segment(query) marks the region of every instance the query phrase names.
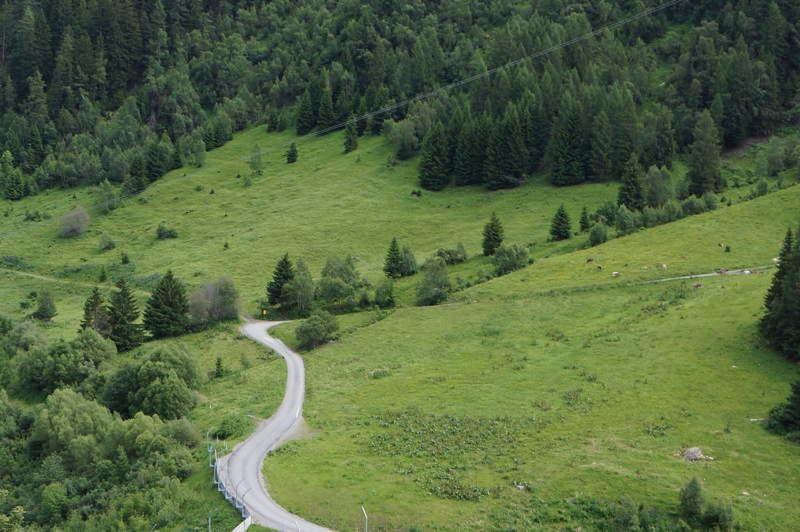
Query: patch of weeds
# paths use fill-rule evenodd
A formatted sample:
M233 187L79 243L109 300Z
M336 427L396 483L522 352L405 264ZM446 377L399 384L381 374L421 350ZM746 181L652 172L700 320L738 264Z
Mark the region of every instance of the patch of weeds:
M584 394L582 389L574 389L566 391L562 394L562 398L566 406L571 409L578 409L587 410L591 405L591 400Z
M414 480L424 486L429 493L441 498L457 500L477 500L489 492L485 489L465 482L462 472L496 463L499 456L510 456L521 438L525 436L535 422L532 418L518 419L506 417L488 418L479 418L468 416L425 414L416 409L410 409L377 416L372 420L381 430L366 441L367 448L378 455L396 458L404 457L416 462L411 465L403 463L404 470L413 472Z
M14 270L23 271L29 270L32 268L22 257L14 255L7 255L0 258L0 267Z
M567 337L564 332L557 329L551 329L547 331L546 336L551 340L555 342L567 342Z
M645 433L649 436L654 438L663 437L673 427L668 422L665 416L661 415L658 419L647 421L645 424Z
M368 379L379 379L387 377L390 375L390 371L387 367L373 370L368 373Z

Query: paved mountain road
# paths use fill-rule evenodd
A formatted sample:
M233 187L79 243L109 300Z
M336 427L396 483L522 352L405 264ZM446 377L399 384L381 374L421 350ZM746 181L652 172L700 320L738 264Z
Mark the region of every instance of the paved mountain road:
M229 454L219 459L217 469L218 479L222 482L229 494L236 498L248 511L254 522L266 527L283 531L323 531L328 530L290 513L275 502L269 494L261 472L263 462L268 452L276 448L287 439L302 419L302 408L305 394L304 365L302 358L279 340L269 335L268 330L281 322L250 321L241 328L242 333L253 340L271 349L284 358L287 366L287 381L283 400L276 412L267 420L263 421L249 438L240 444Z

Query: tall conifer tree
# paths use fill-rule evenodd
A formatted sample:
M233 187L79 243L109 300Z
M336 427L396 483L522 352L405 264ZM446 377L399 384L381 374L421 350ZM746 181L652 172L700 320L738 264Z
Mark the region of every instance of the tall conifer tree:
M171 270L167 272L156 287L148 301L144 316L144 326L154 338L163 338L177 336L185 333L188 328L188 305L184 286L174 275Z
M426 136L423 143L420 167L420 176L419 178L420 186L428 190L438 191L444 189L449 182L448 155L447 142L445 138L443 126L438 122L436 122Z
M116 284L117 289L111 296L108 310L109 318L109 337L115 344L120 352L127 351L139 346L143 340L142 330L140 325L136 323L140 315L135 299L125 280L121 278Z
M288 254L285 254L278 262L275 268L272 279L267 286L267 291L269 304L276 305L284 303L284 288L286 284L294 278L294 268Z

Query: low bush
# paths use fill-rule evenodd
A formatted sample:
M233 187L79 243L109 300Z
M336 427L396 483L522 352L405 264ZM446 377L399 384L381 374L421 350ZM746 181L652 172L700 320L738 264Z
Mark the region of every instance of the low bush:
M90 223L90 217L87 211L81 206L79 206L61 217L59 223L59 236L63 238L70 238L78 236L86 232Z
M528 249L522 246L517 245L513 245L508 247L502 246L496 250L493 260L496 275L501 276L523 268L532 263L529 254Z
M311 349L327 343L336 338L339 327L336 318L331 314L325 311L316 311L307 319L297 327L296 334L299 344L302 349Z
M113 250L116 246L116 244L110 236L105 233L101 235L98 247L101 252Z
M467 261L468 256L463 244L459 243L455 249L447 249L441 248L436 251L435 255L445 261L446 265L453 265L462 263Z
M178 234L176 230L168 227L163 221L158 226L156 232L156 236L158 240L162 240L178 238Z
M605 224L599 223L594 225L590 231L589 238L589 242L590 246L596 246L605 243L608 239L608 228Z

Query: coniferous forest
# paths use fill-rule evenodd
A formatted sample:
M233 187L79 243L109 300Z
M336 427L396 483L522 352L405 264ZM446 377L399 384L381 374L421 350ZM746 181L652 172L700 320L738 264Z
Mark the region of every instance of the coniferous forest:
M763 135L796 118L800 68L799 5L788 1L753 0L681 2L542 57L480 77L482 73L586 34L658 4L640 1L550 1L532 4L512 0L423 2L277 2L173 0L72 1L7 1L0 11L3 39L0 55L0 120L1 186L5 198L17 199L44 189L108 182L121 184L130 196L178 165L202 165L205 151L218 147L246 126L263 122L273 131L295 126L299 135L322 130L381 109L392 108L357 121L357 134L386 134L396 145L399 159L423 152L422 186L435 190L451 185L481 184L491 189L515 187L540 168L547 168L555 185L621 179L633 151L643 168L666 165L693 145L699 127L717 132L726 146L734 146L753 135ZM422 101L408 99L474 75L473 83ZM697 176L691 192L698 195L719 186L713 176Z

